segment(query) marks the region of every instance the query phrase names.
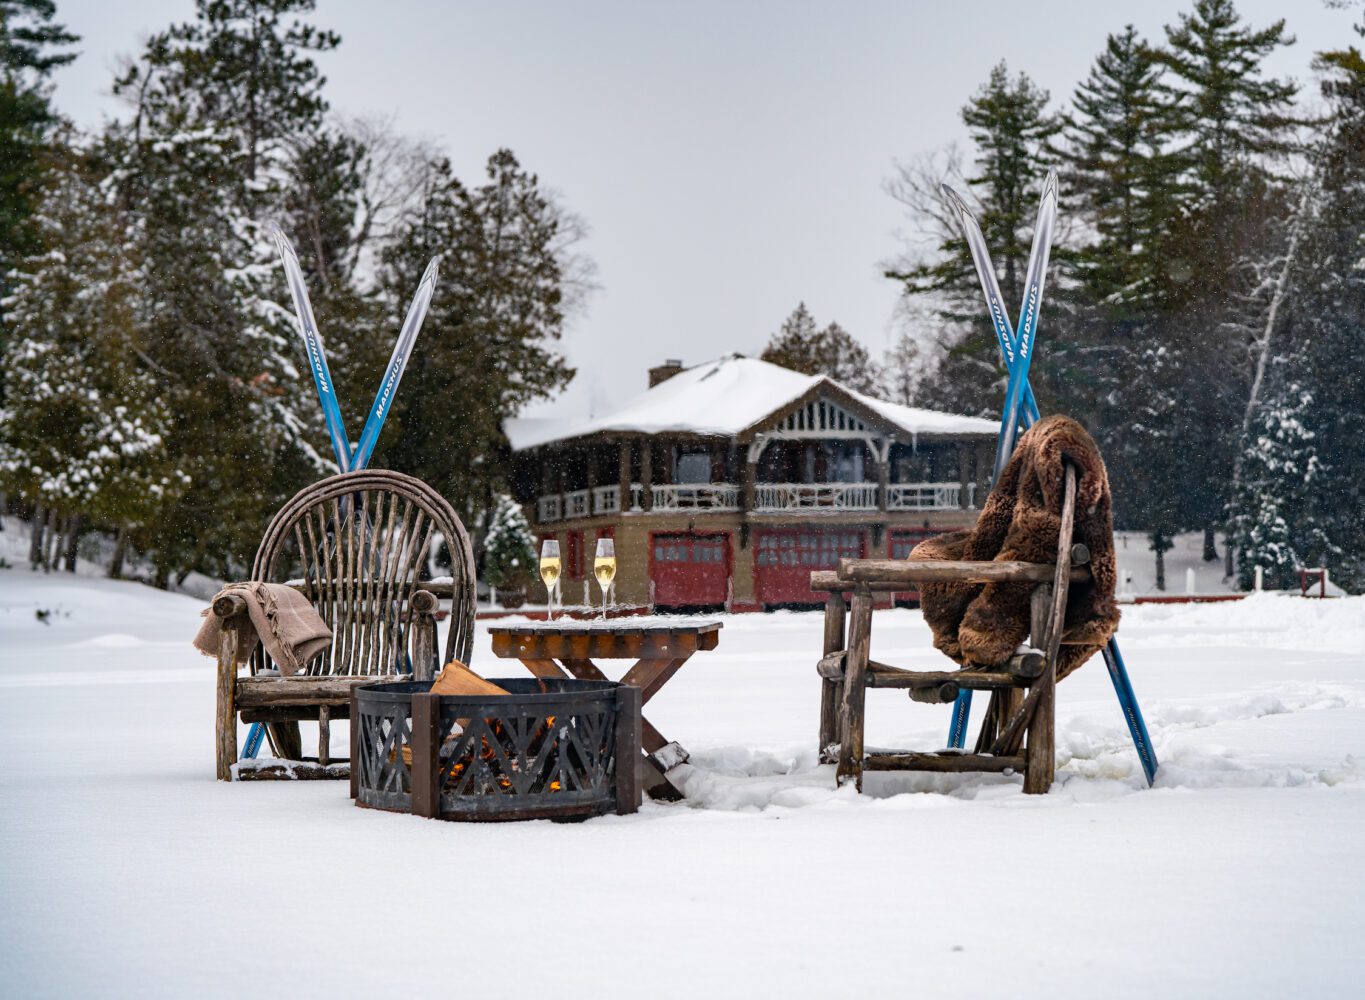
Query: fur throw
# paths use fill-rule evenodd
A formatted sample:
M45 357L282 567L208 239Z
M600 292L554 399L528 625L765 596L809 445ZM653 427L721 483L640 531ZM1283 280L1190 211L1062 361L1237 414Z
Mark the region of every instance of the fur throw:
M912 550L911 559L1055 562L1064 489L1064 457L1077 467L1078 481L1073 540L1089 547L1092 582L1070 586L1065 621L1068 640L1084 643L1060 647L1057 679L1068 675L1104 646L1117 628L1120 613L1115 602L1116 567L1113 541L1111 496L1104 462L1092 438L1079 423L1061 415L1043 419L1020 437L1015 453L986 501L975 527L927 539ZM921 585L921 607L937 648L962 665L995 666L1002 664L1029 635L1031 584L983 584L937 583Z

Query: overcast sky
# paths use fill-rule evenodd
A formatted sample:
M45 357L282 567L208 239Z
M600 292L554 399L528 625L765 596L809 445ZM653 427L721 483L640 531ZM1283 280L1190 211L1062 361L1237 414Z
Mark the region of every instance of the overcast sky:
M1186 0L1127 3L1093 0L943 0L890 3L417 2L413 0L321 0L315 22L342 34L342 46L320 59L333 109L348 115L394 115L401 130L435 141L448 152L460 177L477 182L483 160L500 145L509 147L589 223L600 288L568 332L564 348L580 374L563 398L535 409L536 415L600 415L645 387L646 368L674 356L691 365L731 351L755 354L798 301L804 300L820 323L837 320L879 355L892 340L896 290L876 265L896 252L903 218L881 186L898 160L966 139L958 110L1001 58L1051 91L1054 106L1068 98L1112 33L1130 21L1151 38L1193 5ZM83 37L81 58L58 74L57 103L80 124L92 127L119 108L107 95L118 57L137 51L146 34L192 15L193 0L58 0L58 19ZM1312 52L1358 41L1350 31L1355 12L1326 9L1321 0L1238 0L1239 11L1258 28L1283 16L1299 42L1268 63L1273 72L1312 86Z

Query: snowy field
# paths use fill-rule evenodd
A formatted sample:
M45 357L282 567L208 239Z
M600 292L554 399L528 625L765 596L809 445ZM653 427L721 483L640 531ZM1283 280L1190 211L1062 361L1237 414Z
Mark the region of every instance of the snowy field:
M457 825L355 809L343 783L218 783L213 780L213 663L190 650L201 602L131 584L0 568L0 887L0 976L7 996L202 996L456 994L537 995L571 986L597 997L1261 997L1358 995L1364 971L1365 887L1358 844L1365 825L1365 598L1319 601L1264 595L1226 605L1126 607L1120 638L1163 765L1156 789L1147 790L1101 663L1093 662L1059 688L1059 780L1049 797L1023 797L1017 777L869 775L867 795L834 791L832 769L815 763L818 614L726 617L719 650L697 656L646 710L652 721L694 754L683 770L687 801L577 824ZM869 743L930 748L942 744L949 713L884 691L869 693ZM877 659L923 665L937 660L918 612L878 612L873 635ZM481 632L473 667L490 676L517 673L494 659ZM332 738L344 754L345 725Z

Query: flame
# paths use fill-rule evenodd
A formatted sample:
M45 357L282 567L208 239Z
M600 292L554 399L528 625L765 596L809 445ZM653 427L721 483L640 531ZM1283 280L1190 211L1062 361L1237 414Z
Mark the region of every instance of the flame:
M514 767L521 763L521 757L516 752L515 744L510 734L499 720L493 720L488 727L504 758L508 759ZM543 748L546 740L552 738L556 718L548 715L545 721L531 738L525 757L534 759ZM474 762L475 758L473 747L469 747L451 767L445 786L450 789L454 789L463 775ZM478 759L482 760L490 772L499 771L498 754L487 735L480 740ZM413 758L411 745L404 743L400 752L405 765L411 770ZM501 789L512 790L512 779L505 775L498 775L494 779ZM557 792L562 790L561 781L554 779L540 791ZM445 741L445 746L450 747L458 741L462 730L456 729ZM390 754L390 762L395 761L398 754Z

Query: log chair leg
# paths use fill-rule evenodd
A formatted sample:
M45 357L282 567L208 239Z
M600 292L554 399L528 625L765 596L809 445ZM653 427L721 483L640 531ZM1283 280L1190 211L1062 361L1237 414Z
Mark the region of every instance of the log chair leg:
M226 781L231 780L231 767L238 759L235 700L236 662L239 645L238 631L234 624L225 622L222 630L217 668L216 712L216 779Z
M855 589L850 613L848 651L842 697L839 712L839 748L837 781L840 786L853 782L861 792L864 749L866 674L870 651L870 634L872 611L872 593L866 585L860 585Z
M1061 637L1064 630L1071 564L1071 545L1073 532L1076 488L1076 469L1067 462L1064 472L1064 493L1059 530L1057 563L1045 622L1046 662L1044 671L1038 682L1041 686L1041 695L1029 727L1027 763L1024 791L1029 794L1042 794L1048 792L1055 777L1055 689Z
M1043 743L1048 742L1048 728L1040 724L1045 716L1051 716L1054 707L1045 690L1041 690L1046 678L1051 672L1049 663L1044 670L1044 674L1034 682L1040 689L1033 716L1029 721L1025 751L1027 761L1024 786L1024 791L1029 794L1045 793L1050 786L1052 775L1048 773L1044 784L1044 773L1051 770L1042 758L1053 753L1050 749L1045 752ZM1052 586L1043 583L1033 590L1030 606L1030 644L1039 649L1047 650L1047 622L1052 602Z
M835 758L831 749L838 739L838 714L843 692L843 682L822 677L818 743L818 752L821 763L832 763ZM825 612L823 654L827 655L844 650L846 609L842 594L832 592L827 599Z
M318 723L319 731L318 758L319 764L324 767L330 765L330 707L322 704L319 708Z

